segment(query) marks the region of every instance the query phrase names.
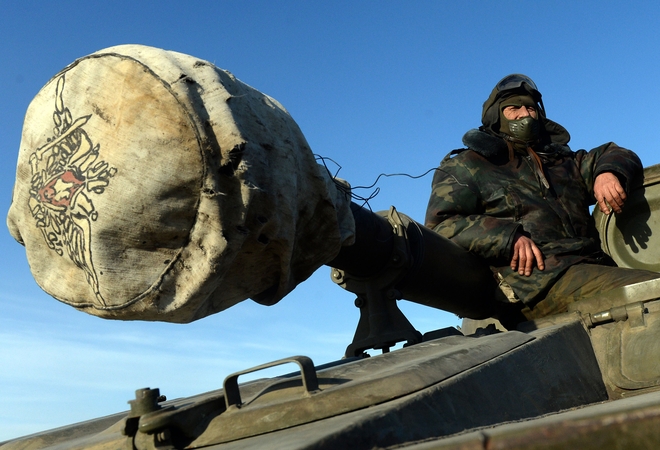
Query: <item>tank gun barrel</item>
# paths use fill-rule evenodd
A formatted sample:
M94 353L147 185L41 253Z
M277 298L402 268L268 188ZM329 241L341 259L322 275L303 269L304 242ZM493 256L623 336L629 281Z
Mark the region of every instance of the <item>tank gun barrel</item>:
M333 277L342 287L357 294L363 294L365 289L362 284L371 282L384 285L399 298L451 312L463 317L478 319L489 317L495 314L494 303L496 284L491 272L485 261L392 208L389 212L374 213L352 202L351 207L356 225L356 240L354 245L343 247L338 256L327 264L337 270Z

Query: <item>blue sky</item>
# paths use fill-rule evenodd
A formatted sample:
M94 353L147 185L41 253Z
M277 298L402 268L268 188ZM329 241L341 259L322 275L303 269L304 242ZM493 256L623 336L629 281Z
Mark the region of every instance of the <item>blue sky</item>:
M660 7L656 2L482 1L192 1L36 2L0 0L0 75L3 82L0 109L0 212L9 210L23 118L29 102L57 72L76 59L112 45L136 43L182 52L210 61L282 103L298 123L314 151L341 164L339 175L355 186L371 185L381 173L423 174L436 165L449 150L461 147L461 135L480 124L481 106L497 80L516 71L531 76L542 91L548 116L571 131L573 148L592 148L610 140L637 151L646 166L660 163L657 143L660 55ZM248 300L224 312L188 325L109 321L86 315L54 300L35 286L23 250L2 226L0 233L0 440L124 410L135 389L151 386L173 399L219 388L228 373L294 354L307 354L318 364L340 358L352 338L359 317L351 295L332 284L325 266L274 307L265 307ZM431 174L419 179L400 177L380 178L378 195L369 202L373 210L384 210L391 205L421 222L430 190ZM454 315L400 302L412 323L422 332L460 323ZM369 196L373 190L358 190L359 195Z

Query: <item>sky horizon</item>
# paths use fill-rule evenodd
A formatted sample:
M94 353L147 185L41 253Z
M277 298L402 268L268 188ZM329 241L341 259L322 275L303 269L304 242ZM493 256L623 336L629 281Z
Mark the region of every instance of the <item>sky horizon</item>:
M391 206L423 223L433 170L450 150L461 147L463 133L480 125L481 107L496 82L509 73L525 73L540 87L548 117L566 127L572 135L571 147L591 149L609 140L636 151L646 167L660 163L655 132L660 113L657 106L660 36L657 30L660 6L650 1L616 2L419 1L309 2L300 1L136 2L91 3L80 1L43 2L0 0L4 14L0 18L1 56L4 100L0 105L0 139L3 162L0 183L0 211L9 210L24 117L30 101L49 80L74 60L111 46L132 43L172 50L207 60L282 103L300 127L315 154L335 160L337 175L349 181L364 198L375 212ZM35 284L23 250L4 227L0 231L3 253L0 270L0 441L126 410L136 388L157 387L170 399L218 389L227 374L291 355L304 354L320 365L340 358L352 338L359 318L353 295L334 285L327 267L322 267L279 303L268 308L247 300L225 311L190 324L108 321L84 314L53 299ZM399 303L411 322L421 333L461 323L455 315L405 302ZM417 178L402 175L378 178L380 174L408 174Z

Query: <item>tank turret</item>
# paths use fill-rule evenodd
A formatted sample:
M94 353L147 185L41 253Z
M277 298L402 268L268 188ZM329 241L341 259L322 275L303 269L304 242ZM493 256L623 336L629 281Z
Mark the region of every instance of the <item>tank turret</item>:
M300 354L218 377L217 389L188 398L169 399L156 387L138 387L124 412L1 443L0 450L37 449L231 449L514 448L655 448L660 446L660 363L660 279L630 285L572 303L567 312L506 327L496 321L503 307L494 300L496 284L487 263L394 209L376 214L350 201L347 183L333 178L317 164L301 132L281 104L203 60L144 46L119 46L79 59L52 79L32 102L26 119L9 224L13 236L25 246L36 279L47 292L73 307L105 318L189 322L220 311L248 298L270 306L323 265L329 266L332 281L356 295L359 318L356 333L341 359L322 365ZM620 215L594 214L604 248L619 265L659 271L660 165L645 169L645 183L632 189L627 209ZM396 305L402 299L465 316L464 327L418 332ZM294 369L284 376L239 382L265 369L285 365ZM118 103L111 83L127 83Z

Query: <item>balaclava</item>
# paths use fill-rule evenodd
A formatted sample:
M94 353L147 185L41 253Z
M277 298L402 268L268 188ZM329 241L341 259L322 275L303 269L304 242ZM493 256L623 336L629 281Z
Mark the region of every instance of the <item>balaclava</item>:
M565 145L569 142L570 136L566 129L560 125L546 118L546 114L543 103L541 94L533 81L527 76L520 74L511 74L499 81L484 104L482 112L482 125L481 130L493 135L507 139L507 136L515 138L514 134L519 132L537 134L536 147L542 147L550 143ZM537 126L532 119L514 125L518 130L514 132L510 127L511 122L504 120L501 112L504 106L512 104L522 104L522 102L529 103L537 108ZM531 129L523 131L525 127L538 127L538 131Z
M540 137L540 122L538 119L538 105L530 95L521 95L517 94L506 98L500 102L500 132L512 138L512 142L528 146L532 146L538 142ZM510 120L505 117L504 111L508 106L523 107L532 107L537 110L536 119L530 115L519 119Z
M545 188L549 190L549 184L545 176L542 162L537 152L541 153L554 147L547 145L552 143L565 145L570 139L568 132L560 125L547 119L546 116L541 94L533 81L527 76L520 74L511 74L499 81L484 104L482 112L482 125L481 130L504 139L509 150L509 159L514 158L514 150L525 153L534 161L535 171L539 180ZM505 119L502 113L503 108L510 105L523 105L534 106L537 111L537 119L529 117L510 121Z

